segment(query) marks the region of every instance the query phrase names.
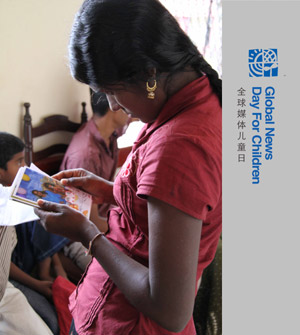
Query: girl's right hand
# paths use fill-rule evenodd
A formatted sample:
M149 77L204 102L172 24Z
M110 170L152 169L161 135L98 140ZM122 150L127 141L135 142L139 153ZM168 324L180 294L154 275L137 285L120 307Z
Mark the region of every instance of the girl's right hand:
M61 181L63 185L68 186L75 187L80 189L93 196L93 202L100 204L104 203L115 204L115 201L113 195L113 183L98 176L86 170L82 169L72 169L68 170L62 171L54 175L53 178Z

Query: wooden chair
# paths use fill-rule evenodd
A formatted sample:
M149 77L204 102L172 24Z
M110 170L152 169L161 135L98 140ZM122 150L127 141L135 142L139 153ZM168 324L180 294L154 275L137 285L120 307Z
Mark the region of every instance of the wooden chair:
M41 124L36 127L32 127L31 115L29 111L30 103L24 103L25 110L24 123L25 156L25 162L29 166L32 162L43 171L51 175L59 171L59 168L67 148L69 144L54 144L40 151L34 152L33 147L33 139L56 131L65 131L75 133L83 123L87 122L86 103L82 101L81 123L76 123L69 120L67 116L63 115L54 115L44 118Z

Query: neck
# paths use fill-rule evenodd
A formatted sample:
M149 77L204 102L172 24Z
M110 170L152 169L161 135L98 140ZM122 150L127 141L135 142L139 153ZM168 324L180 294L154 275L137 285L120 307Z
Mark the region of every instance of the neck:
M106 116L100 117L96 115L93 116L93 119L99 132L107 145L108 147L109 145L111 136L115 130L115 125L111 117L110 118L110 113L108 113L105 115Z
M183 71L172 75L166 79L166 89L167 99L168 99L179 91L184 87L196 79L201 77L196 71L192 70L186 70L188 71Z

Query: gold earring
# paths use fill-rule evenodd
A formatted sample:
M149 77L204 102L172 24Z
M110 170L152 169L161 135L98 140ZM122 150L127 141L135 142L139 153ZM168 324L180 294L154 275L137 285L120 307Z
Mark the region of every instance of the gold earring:
M147 80L146 84L146 88L148 93L148 99L154 99L155 97L155 93L154 93L157 88L157 83L155 79L154 80L154 84L151 88L149 85Z

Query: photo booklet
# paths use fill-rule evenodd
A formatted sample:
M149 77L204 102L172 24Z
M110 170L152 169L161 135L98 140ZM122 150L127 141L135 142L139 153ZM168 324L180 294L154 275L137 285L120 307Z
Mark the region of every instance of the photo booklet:
M10 199L25 204L36 207L39 207L37 201L40 199L61 204L65 204L72 208L77 209L89 219L92 202L92 196L80 190L73 187L65 186L59 181L50 177L34 166L28 167L21 167L16 176L12 185Z

